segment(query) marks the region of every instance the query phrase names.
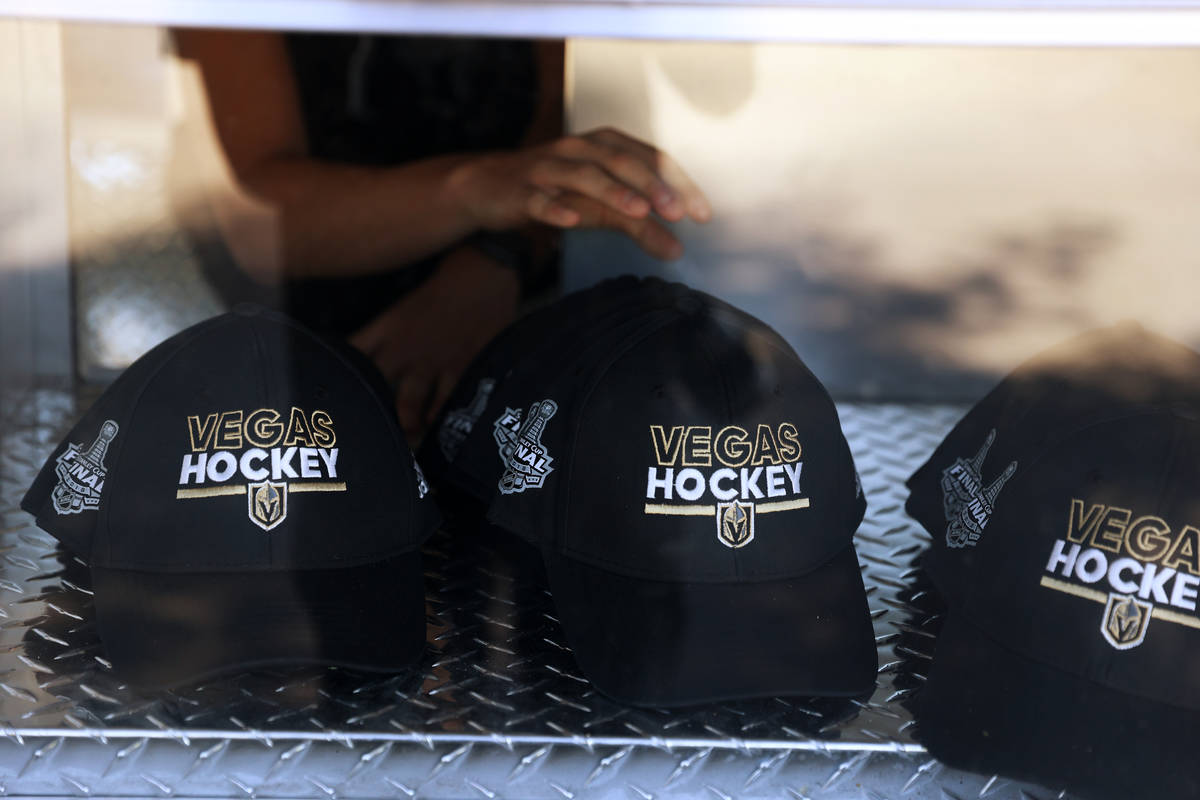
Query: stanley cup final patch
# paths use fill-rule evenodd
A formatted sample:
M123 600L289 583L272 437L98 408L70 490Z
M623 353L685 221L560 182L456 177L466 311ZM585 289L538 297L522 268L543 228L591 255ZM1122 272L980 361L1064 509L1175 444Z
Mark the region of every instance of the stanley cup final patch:
M98 510L107 473L104 461L109 446L120 429L115 421L107 420L102 424L96 439L86 448L70 442L67 448L56 460L55 472L59 480L52 493L52 504L57 514L64 515Z
M418 495L418 499L424 499L429 492L429 485L423 472L414 455L412 463L415 475Z
M996 437L996 430L992 429L980 449L971 459L957 458L953 464L943 471L941 478L944 513L947 521L946 544L952 548L973 547L977 545L995 508L995 502L1001 490L1017 469L1017 461L1012 461L990 485L984 487L982 471L988 452Z
M548 399L532 404L524 421L514 428L520 418L520 410L507 409L496 422L493 429L501 460L506 467L498 483L499 491L504 494L520 493L528 489L539 489L553 470L551 465L554 460L540 440L547 422L558 410L557 402Z
M485 409L489 398L495 386L495 380L488 378L480 379L474 398L467 406L448 412L438 432L439 447L447 461L454 461L463 442L471 432Z

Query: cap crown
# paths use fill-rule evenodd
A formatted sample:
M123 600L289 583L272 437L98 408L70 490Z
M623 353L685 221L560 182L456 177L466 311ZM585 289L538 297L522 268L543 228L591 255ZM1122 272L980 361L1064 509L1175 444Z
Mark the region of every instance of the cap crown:
M248 310L217 317L168 340L131 366L94 405L50 458L22 503L45 529L97 566L158 571L205 571L327 568L360 564L417 548L439 519L399 428L381 380L364 360L277 315ZM104 475L92 507L64 513L61 500L72 473L88 479L81 462L96 464L96 442L105 446L99 463Z
M1183 667L1200 651L1200 614L1196 614L1200 584L1200 498L1194 490L1200 483L1200 422L1171 411L1150 411L1079 427L1042 452L1027 459L1011 478L979 544L956 610L1001 644L1026 656L1115 689L1164 702L1200 709L1200 676Z
M773 331L747 315L696 296L660 310L627 329L613 346L598 345L595 360L584 359L581 373L565 375L530 404L530 415L541 419L514 432L513 466L505 472L488 518L569 557L627 575L673 581L731 581L799 575L820 565L848 544L865 508L834 405L821 385Z
M679 307L693 308L705 305L742 313L710 296L661 279L622 276L572 294L510 326L470 368L456 390L438 427L438 437L452 439L453 447L431 457L439 477L481 500L488 501L497 490L497 479L505 469L499 453L507 434L502 428L509 427L514 435L531 404L552 390L561 397L579 387L594 372L596 363L640 328L667 313L679 313ZM790 346L772 330L767 337L790 353Z
M1029 460L1061 445L1065 438L1089 426L1149 411L1200 408L1200 354L1129 322L1077 336L1034 357L1009 374L957 424L922 467L909 480L908 512L931 533L933 540L924 562L928 573L951 604L958 605L979 566L979 544L991 534L993 512L1012 502L1023 503L1015 482ZM1104 457L1121 458L1119 450Z
M533 405L554 394L562 401L581 387L598 359L602 359L630 333L665 319L668 312L645 301L616 309L598 319L575 325L573 330L550 335L545 345L525 355L499 380L494 383L478 427L463 445L458 457L446 473L450 480L481 500L488 501L498 491L498 480L505 470L504 448L514 440Z
M605 281L590 289L573 293L555 303L542 307L508 326L476 356L460 378L422 452L422 461L435 475L470 485L470 479L453 467L467 442L477 438L488 439L488 431L477 431L475 426L488 409L496 407L492 395L498 385L503 385L514 366L530 354L561 343L582 328L592 318L611 309L615 303L643 284L631 275Z

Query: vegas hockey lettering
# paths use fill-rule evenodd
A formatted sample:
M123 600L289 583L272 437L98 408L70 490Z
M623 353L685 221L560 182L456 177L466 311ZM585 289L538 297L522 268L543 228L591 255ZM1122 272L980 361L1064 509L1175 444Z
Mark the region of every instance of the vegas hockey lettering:
M1050 573L1077 583L1107 585L1108 591L1195 612L1200 578L1200 529L1190 525L1174 528L1161 517L1150 515L1135 516L1133 510L1072 498L1065 537L1054 542L1045 570Z
M202 419L194 415L186 417L192 452L201 452L213 449L237 450L247 445L260 448L271 448L279 445L330 448L337 444L331 417L326 411L317 410L308 414L298 407L291 407L285 424L282 414L274 409L259 409L247 413L240 410L209 414Z
M646 493L647 500L680 500L692 503L706 496L723 501L788 497L801 494L800 481L802 468L799 435L795 425L786 422L775 426L760 423L752 432L740 426L726 426L715 431L712 426L650 426L651 449L657 466L648 467Z
M724 426L713 435L711 426L674 426L669 429L660 425L650 425L651 441L657 464L664 467L710 467L716 465L733 468L745 466L779 465L798 462L802 453L797 427L790 423L782 423L774 429L766 424L759 424L753 434L739 426Z
M338 446L332 418L327 412L319 410L309 412L293 406L286 414L274 409L239 410L188 416L187 425L191 451L182 457L179 485L197 485L226 482L239 475L250 481L301 479L332 479L337 477Z

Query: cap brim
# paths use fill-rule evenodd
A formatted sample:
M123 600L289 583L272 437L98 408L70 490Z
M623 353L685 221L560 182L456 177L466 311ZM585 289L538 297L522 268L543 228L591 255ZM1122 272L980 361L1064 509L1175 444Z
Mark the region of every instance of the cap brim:
M877 653L861 575L853 547L848 546L828 562L805 575L785 580L731 583L683 583L646 580L624 576L552 553L545 556L554 602L567 639L585 676L602 692L622 702L646 706L672 707L705 702L776 696L854 697L871 692L877 675Z
M415 551L363 566L283 572L170 573L92 568L98 630L117 677L144 688L168 688L229 672L273 665L331 665L373 672L396 672L418 661L425 643L425 608L420 553Z
M950 614L941 632L927 684L911 701L921 741L933 755L953 767L1039 783L1053 789L1065 789L1089 798L1200 797L1200 764L1194 757L1200 726L1200 713L1124 693L1032 660L1006 649L959 615Z

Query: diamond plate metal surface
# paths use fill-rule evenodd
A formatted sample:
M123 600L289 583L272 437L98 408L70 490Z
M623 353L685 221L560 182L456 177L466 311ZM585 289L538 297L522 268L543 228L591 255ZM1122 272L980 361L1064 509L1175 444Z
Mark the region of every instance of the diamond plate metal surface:
M918 744L903 699L921 685L940 619L930 597L915 582L914 560L928 538L904 513L905 480L962 413L962 407L848 403L839 407L870 504L856 541L877 634L880 669L876 692L866 701L782 698L656 712L622 706L596 693L580 675L561 635L535 552L492 528L459 529L438 534L425 550L429 646L423 662L409 674L383 678L336 669L297 668L248 673L171 692L140 693L113 677L94 627L88 571L18 509L19 496L84 404L61 388L0 396L0 731L0 794L53 796L228 797L573 797L1050 798L1061 793L948 769L929 757Z

